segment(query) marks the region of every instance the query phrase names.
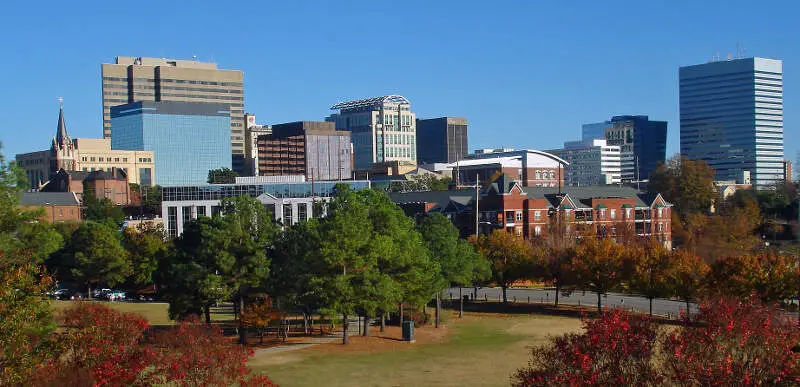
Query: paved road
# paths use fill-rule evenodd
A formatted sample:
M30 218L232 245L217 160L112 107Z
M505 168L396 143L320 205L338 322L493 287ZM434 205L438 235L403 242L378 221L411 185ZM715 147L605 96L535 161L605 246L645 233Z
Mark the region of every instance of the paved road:
M515 301L521 303L554 303L555 288L543 289L509 288L507 294L509 302ZM649 301L643 297L610 293L602 298L603 307L622 307L627 310L647 313L649 309ZM681 311L686 310L686 304L682 302L662 299L654 299L653 304L653 314L674 317L680 315ZM560 295L559 300L560 304L596 307L597 303L596 293L577 291L568 296ZM498 301L502 296L502 288L478 288L477 295L478 300ZM459 288L451 288L443 292L443 299L448 301L451 297L455 302L459 298ZM463 294L472 296L474 288L462 288ZM692 303L689 308L692 313L696 312L696 305Z

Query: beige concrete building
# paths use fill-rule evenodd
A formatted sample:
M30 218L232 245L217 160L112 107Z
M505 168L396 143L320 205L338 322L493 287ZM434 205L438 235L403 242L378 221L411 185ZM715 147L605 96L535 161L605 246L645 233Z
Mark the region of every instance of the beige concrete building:
M245 126L243 96L243 71L218 69L216 63L161 58L129 57L119 56L113 64L102 64L103 124L103 137L109 139L112 135L110 107L141 101L167 101L223 103L230 106L232 164L233 169L243 175L247 174L245 162Z
M111 150L111 139L99 139L79 138L74 140L77 157L77 170L85 172L100 171L110 172L115 169L122 170L128 175L128 183L144 185L156 185L155 176L154 155L152 151Z
M15 155L18 164L25 172L32 190L36 190L60 170L89 172L123 170L128 177L128 183L148 185L155 185L153 151L140 151L112 150L110 139L71 138L67 132L63 108L60 109L56 136L51 139L51 149Z

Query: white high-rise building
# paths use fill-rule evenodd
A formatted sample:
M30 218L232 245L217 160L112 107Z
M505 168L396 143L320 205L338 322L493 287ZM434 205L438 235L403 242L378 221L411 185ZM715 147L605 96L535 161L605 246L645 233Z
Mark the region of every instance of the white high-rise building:
M716 172L716 180L737 180L740 184L745 172L750 172L754 186L765 186L784 180L783 96L782 61L757 57L714 62L684 67L679 69L680 97L680 153L690 159L706 161Z
M416 149L416 115L410 111L410 101L403 96L395 95L389 95L380 97L337 103L330 108L340 111L328 117L326 121L335 122L336 130L346 130L351 132L351 140L353 144L354 164L355 169L370 169L373 163L381 163L395 161L403 163L416 164L417 160Z
M591 139L583 141L569 141L564 143L564 148L546 151L562 158L569 163L569 167L565 172L565 184L569 186L583 186L613 184L619 184L622 180L622 153L619 146L608 145L606 140L600 139Z

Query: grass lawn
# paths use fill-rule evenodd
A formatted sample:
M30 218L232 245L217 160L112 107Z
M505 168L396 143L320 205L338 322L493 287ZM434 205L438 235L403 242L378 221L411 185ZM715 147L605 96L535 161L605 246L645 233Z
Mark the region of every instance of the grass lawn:
M256 372L263 372L281 386L423 386L431 385L446 386L508 386L511 373L528 363L530 346L542 343L549 336L579 330L581 325L578 318L537 315L506 316L487 314L470 314L463 319L451 318L449 323L450 335L444 342L427 344L405 344L398 348L395 344L385 351L375 350L356 352L344 350L336 351L335 345L342 349L341 344L324 344L301 350L270 354L257 354L248 364Z
M134 313L141 315L146 318L151 325L170 325L175 322L169 319L168 312L168 303L132 302L117 302L95 301L85 301L88 302L99 302L109 306L120 311ZM226 308L212 308L211 315L212 321L224 321L233 320L233 316L230 307ZM77 301L52 301L53 308L56 313L67 308Z

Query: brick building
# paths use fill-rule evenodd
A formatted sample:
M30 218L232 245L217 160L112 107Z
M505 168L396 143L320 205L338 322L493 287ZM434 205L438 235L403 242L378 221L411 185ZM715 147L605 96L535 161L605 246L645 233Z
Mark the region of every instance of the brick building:
M109 172L103 171L85 172L60 170L48 181L41 187L40 191L53 193L62 192L74 193L78 199L82 201L85 186L94 191L96 199L108 198L114 203L121 206L128 206L131 202L131 195L130 188L127 177L124 171L116 169Z
M468 155L466 159L448 165L452 170L453 180L460 186L466 186L475 185L476 176L481 183L486 182L498 173L504 173L508 179L518 181L524 187L558 187L564 185L565 168L569 166L568 162L553 154L536 150L523 150L499 149L495 150L485 149Z
M80 203L76 195L70 192L26 192L21 195L20 200L20 206L25 209L41 208L45 211L44 215L40 218L41 221L54 223L68 221L81 221L81 208Z
M554 224L562 225L564 231L569 233L581 227L590 226L600 235L615 236L629 230L639 237L654 237L663 242L666 247L671 248L671 206L658 193L639 193L634 188L610 186L570 187L563 192L555 187L524 187L517 182L502 178L481 190L478 202L478 232L482 234L497 229L504 229L529 239L551 233ZM461 190L399 193L389 195L410 216L422 216L434 212L442 213L452 220L464 236L475 235L476 219L475 213L476 201L474 188Z
M259 135L256 139L258 171L259 176L303 175L310 180L334 180L349 179L352 174L352 150L350 138L350 132L337 130L333 122L321 122L304 121L272 125L271 134Z

